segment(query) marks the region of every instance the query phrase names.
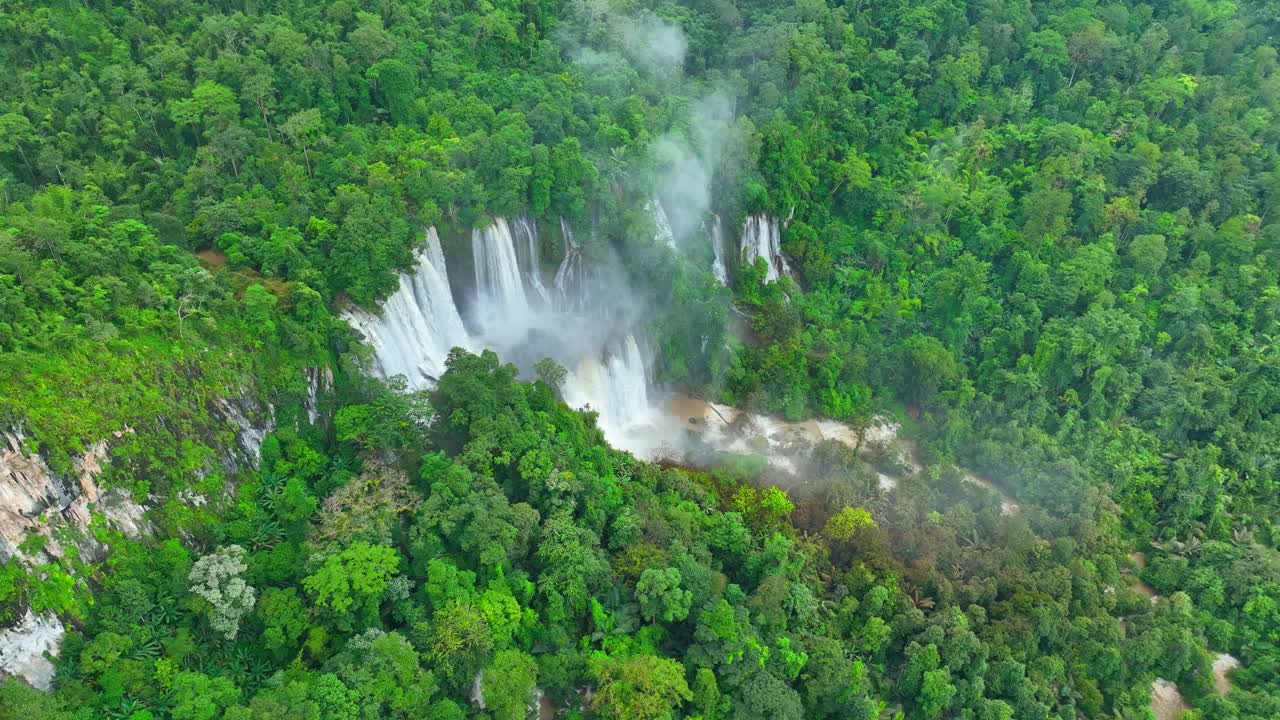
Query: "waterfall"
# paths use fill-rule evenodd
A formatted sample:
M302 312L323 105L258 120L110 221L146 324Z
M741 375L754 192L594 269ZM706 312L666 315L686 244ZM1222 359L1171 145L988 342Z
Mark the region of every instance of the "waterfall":
M765 283L776 281L783 275L790 276L791 270L781 250L780 233L777 221L763 214L748 217L745 224L741 241L741 258L744 265L752 265L757 257L765 259L768 265Z
M530 316L531 308L525 293L510 227L504 218L495 218L493 223L487 227L474 229L472 233L472 245L477 290L481 304L481 321L486 331L502 330L514 324L522 323Z
M717 281L724 285L728 285L728 277L724 254L724 243L721 217L717 214L713 214L710 226L710 236L714 257L712 271Z
M647 364L634 335L628 332L619 348L606 359L605 368L606 385L608 393L608 417L614 426L632 424L649 413Z
M362 335L373 350L376 373L384 377L405 376L411 389L430 387L444 371L449 351L456 345L473 350L491 349L528 373L534 362L550 356L569 370L563 389L565 402L574 407L590 406L599 412L599 426L612 444L644 454L650 450L645 438L654 433L647 354L626 320L612 318L609 310L629 296L622 276L608 284L588 272L582 252L567 221L560 221L566 250L551 289L541 288L551 302L538 302L536 229L526 218L510 222L496 217L489 226L472 231L476 289L474 306L466 308L476 319L477 334L469 334L451 295L444 255L435 229L428 229L423 246L416 253L414 270L400 275L398 287L376 314L354 307L342 315ZM609 290L597 296L592 287Z
M524 264L524 272L528 282L529 290L533 293L545 304L550 304L551 298L542 281L538 233L536 223L522 212L513 222L511 228L515 242L526 252L520 257Z
M417 389L428 386L444 371L444 364L451 347L471 344L451 294L444 257L436 229L427 228L424 245L415 254L414 272L400 274L398 288L382 306L380 315L357 308L349 309L342 314L366 339L374 351L375 369L383 378L405 375L410 388Z
M570 406L582 408L588 406L599 412L599 425L611 442L618 443L627 437L629 428L643 425L653 412L648 395L648 376L646 360L634 335L628 332L620 342L607 345L601 353L587 356L581 359L577 367L570 372L563 387L564 399Z
M565 250L563 258L554 277L555 307L558 312L580 313L585 310L587 301L587 290L582 258L579 247L575 241L572 229L567 220L562 217L560 221Z
M674 250L677 246L669 220L660 201L655 197L647 205L648 209L653 216L656 228L655 239L659 242L664 243Z

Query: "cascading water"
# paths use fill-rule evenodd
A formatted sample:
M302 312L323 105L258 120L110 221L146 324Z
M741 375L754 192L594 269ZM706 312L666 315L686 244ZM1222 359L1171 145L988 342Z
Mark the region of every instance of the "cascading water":
M451 294L444 257L436 230L432 227L426 230L424 244L415 254L415 267L413 273L400 273L398 289L384 304L379 315L357 308L348 309L343 315L349 323L363 334L373 349L377 373L386 378L403 375L412 389L426 387L443 373L445 360L453 346L470 347L471 343Z
M564 256L554 278L555 308L558 312L573 313L580 313L585 310L587 303L587 289L582 257L579 247L575 241L572 228L566 219L561 218L560 222L565 248Z
M712 214L709 231L714 257L712 271L717 281L724 285L728 285L728 276L724 253L724 243L721 217L717 214Z
M511 228L515 242L524 252L520 257L524 265L524 273L528 281L529 290L534 294L545 304L550 304L551 296L542 281L538 233L536 223L523 213L511 223Z
M631 425L644 422L650 411L647 361L635 334L618 335L618 327L600 319L610 315L606 306L627 296L621 292L606 298L591 298L587 269L568 222L561 221L567 252L556 275L553 302L530 304L524 281L533 286L533 276L521 272L518 248L528 248L527 270L537 268L535 231L526 219L511 223L496 217L491 225L472 231L476 286L475 315L480 333L470 337L451 295L444 255L435 229L427 229L424 245L416 252L414 272L401 274L398 288L376 315L355 307L343 314L374 349L375 369L381 377L405 376L412 390L431 386L442 373L451 347L489 348L528 371L536 360L549 355L570 370L563 390L567 403L579 407L589 405L600 412L600 426L613 443L641 452L641 448L629 443Z
M582 256L567 222L561 222L567 251L556 277L554 306L528 307L510 224L497 218L491 226L473 232L478 304L493 311L479 336L469 337L450 291L444 255L435 229L428 229L413 272L401 274L399 286L377 315L355 308L343 316L363 334L374 350L377 372L385 377L404 375L412 389L428 388L443 372L449 350L456 345L471 349L489 348L527 372L537 360L550 355L568 371L560 392L570 406L597 410L599 427L612 444L648 459L679 451L700 452L764 453L778 468L794 468L805 451L792 438L803 436L810 441L855 438L853 430L830 422L834 431L819 423L788 424L759 415L737 423L738 410L687 399L665 397L650 386L650 368L641 337L625 319L626 313L611 314L608 306L625 300L625 291L592 297ZM770 250L764 257L777 258L776 227L763 218L756 218L743 237Z
M525 292L510 227L504 218L497 218L487 227L474 229L472 233L472 245L477 291L480 303L480 323L486 333L503 333L513 327L527 325L532 311Z
M570 406L597 410L600 428L611 443L647 459L681 453L691 463L723 452L763 454L778 468L796 470L812 443L833 439L854 446L862 437L851 428L832 422L787 423L767 416L746 415L732 408L656 391L650 384L650 370L642 339L625 318L626 289L598 280L589 283L586 265L567 222L561 221L567 253L556 275L554 304L529 307L510 225L497 218L491 226L473 232L478 305L491 311L480 335L469 336L451 295L444 255L435 229L427 230L412 273L401 274L399 286L377 315L357 308L344 312L344 318L362 333L374 351L377 372L384 377L405 375L412 390L431 386L443 372L449 350L456 345L471 349L490 348L528 373L533 364L548 355L567 369L561 395ZM776 224L761 216L750 219L744 234L744 257L748 248L764 248L760 255L782 267ZM592 293L594 287L609 288L609 293Z
M741 259L744 265L752 265L756 258L764 258L768 266L765 282L777 281L782 275L791 276L791 270L781 250L780 232L778 222L763 214L748 216L745 224L741 241Z
M563 389L564 399L570 406L581 407L589 406L600 412L599 425L610 439L627 438L629 428L647 424L653 409L649 402L647 363L634 334L628 333L619 342L607 344L602 353L589 355L582 358L566 379Z
M655 239L673 249L677 249L676 241L667 215L660 201L656 197L648 203L648 209L652 213L656 228Z

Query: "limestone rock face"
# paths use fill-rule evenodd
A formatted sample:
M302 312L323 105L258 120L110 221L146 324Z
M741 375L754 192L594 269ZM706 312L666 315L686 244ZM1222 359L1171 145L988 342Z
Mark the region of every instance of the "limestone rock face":
M46 534L51 523L55 524L64 519L64 513L79 525L79 515L83 514L84 523L88 521L88 511L81 513L82 507L73 507L73 501L81 496L80 484L67 481L55 475L41 456L28 452L24 444L25 438L20 431L15 430L2 433L0 445L0 560L22 555L17 547L31 534ZM43 560L61 555L61 547L50 537L41 558L32 558Z
M307 383L307 396L305 402L305 409L310 423L317 424L326 414L324 405L325 398L333 392L334 379L332 369L326 365L318 368L309 368L305 371Z
M72 477L63 477L53 472L43 457L27 449L22 431L14 429L0 433L0 561L16 558L30 564L41 564L63 557L67 549L63 543L73 542L81 558L91 560L102 557L106 549L86 531L91 522L91 511L100 514L107 524L131 537L151 531L144 517L145 508L117 489L102 491L96 480L107 461L109 445L107 439L94 443L84 453L72 458ZM64 626L53 613L34 614L29 608L19 623L0 631L0 676L9 675L22 678L35 688L49 689L56 668L48 657L56 655L64 633ZM36 535L45 537L41 549L24 552L18 548L27 539ZM127 427L113 434L117 439L134 431ZM56 530L69 527L77 532L65 533Z
M27 561L44 562L64 556L64 549L52 531L59 525L70 525L82 531L90 524L90 510L101 513L109 524L129 536L135 536L147 530L143 516L145 509L120 491L101 492L96 480L107 460L108 442L103 440L91 445L87 451L72 459L76 477L64 478L56 475L41 456L26 449L21 431L12 430L0 433L0 561L16 556ZM29 558L17 547L32 534L46 535L45 547ZM84 556L90 558L98 556L102 549L85 534L79 548ZM127 427L114 433L116 439L134 431Z
M66 556L68 543L73 543L80 558L92 562L102 559L108 549L87 531L95 515L105 524L132 538L153 531L145 517L146 507L118 488L102 490L97 479L108 463L112 443L135 432L127 425L88 446L86 451L71 458L70 471L56 474L41 454L28 446L21 428L0 429L0 563L13 558L32 566L55 561ZM48 690L56 668L47 656L56 656L65 629L55 614L35 614L28 610L22 619L10 628L0 627L0 677L9 675L23 678L34 687ZM257 466L261 444L275 426L275 408L247 391L211 401L212 415L223 422L229 434L214 446L222 446L220 461L228 471ZM333 371L328 365L306 371L307 393L303 406L312 424L328 418L334 383ZM209 500L188 490L178 496L185 502L198 506ZM18 549L33 535L45 538L38 549Z
M265 408L255 399L246 392L237 397L214 399L210 407L213 415L223 420L234 435L235 446L224 448L223 465L229 472L238 467L251 467L256 469L260 458L259 454L262 443L275 428L275 408L269 403Z

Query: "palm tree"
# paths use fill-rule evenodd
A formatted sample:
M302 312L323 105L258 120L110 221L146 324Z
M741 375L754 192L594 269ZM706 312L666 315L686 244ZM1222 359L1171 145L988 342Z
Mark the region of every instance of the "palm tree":
M922 597L920 587L915 587L912 591L910 598L914 607L923 611L928 610L933 610L936 606L936 602L933 598L927 597Z

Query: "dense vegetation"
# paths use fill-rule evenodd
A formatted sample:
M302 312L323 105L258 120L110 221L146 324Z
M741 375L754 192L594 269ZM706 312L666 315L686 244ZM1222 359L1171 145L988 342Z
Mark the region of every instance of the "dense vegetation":
M152 503L153 536L132 542L102 530L110 555L29 570L13 559L0 570L0 620L34 606L72 622L52 695L0 683L0 716L166 718L520 718L536 685L563 711L608 718L943 718L1146 718L1152 678L1175 680L1202 719L1280 718L1280 231L1269 211L1277 200L1278 11L1269 2L877 2L483 2L35 3L7 0L0 9L0 427L19 426L60 471L74 453L122 428L104 481ZM788 497L766 470L748 460L708 473L643 463L607 448L588 415L566 409L546 383L522 384L493 356L458 355L433 393L415 397L366 377L354 334L332 314L346 302L372 306L392 290L422 225L439 225L449 246L487 216L521 213L591 228L587 253L621 252L637 286L664 300L652 326L663 378L756 410L860 422L885 409L907 420L931 469L884 496L860 460L839 446L818 447L811 481ZM700 102L726 96L737 114L715 166L714 204L731 228L748 212L779 217L798 278L762 286L763 268L736 268L732 301L751 320L750 341L716 352L730 325L724 297L698 257L686 263L647 240L645 204L663 175L653 147L660 137L696 138ZM233 430L211 410L215 399L240 393L274 405L277 425L256 468L227 473L215 457ZM304 368L336 367L333 421L306 421ZM1023 506L1014 518L948 466L958 463L989 477ZM1241 657L1233 692L1219 698L1208 679L1209 649ZM678 26L687 42L673 64L632 32ZM1145 578L1163 597L1153 604L1129 588L1132 549L1147 551ZM468 700L478 670L484 711Z

